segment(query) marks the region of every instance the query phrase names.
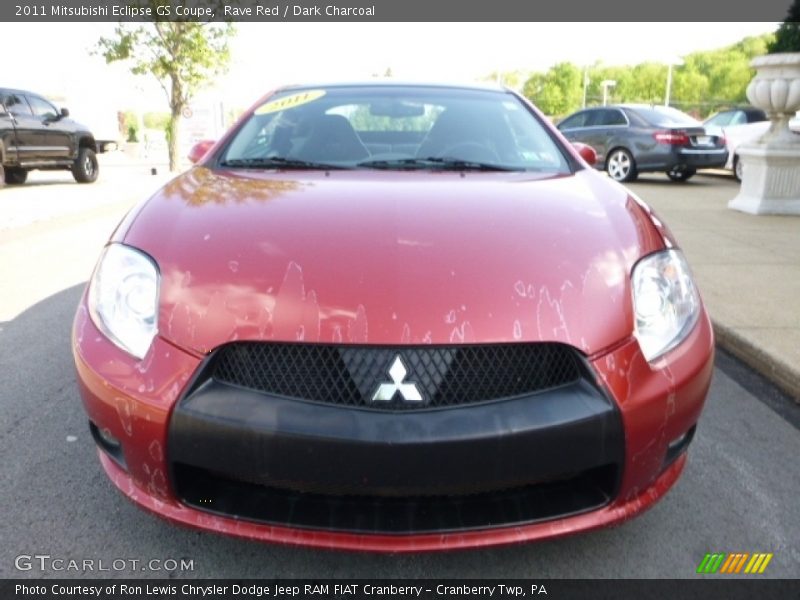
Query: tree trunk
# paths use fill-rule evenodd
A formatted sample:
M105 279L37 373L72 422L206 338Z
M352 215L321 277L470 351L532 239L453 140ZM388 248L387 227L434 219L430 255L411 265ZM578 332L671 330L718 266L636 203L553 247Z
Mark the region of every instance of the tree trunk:
M179 123L181 116L181 109L173 108L167 125L167 129L166 133L168 146L169 164L169 168L171 172L175 172L180 169L179 142Z
M179 125L183 110L186 106L187 102L183 95L183 89L181 80L176 74L171 77L171 87L170 102L171 114L167 129L167 138L169 158L169 168L171 172L177 172L180 168L179 145Z

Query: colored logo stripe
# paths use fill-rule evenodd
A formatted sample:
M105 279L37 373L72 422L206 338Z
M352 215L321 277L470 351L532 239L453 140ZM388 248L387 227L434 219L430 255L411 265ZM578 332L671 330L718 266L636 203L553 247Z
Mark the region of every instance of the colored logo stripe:
M755 554L745 569L744 573L763 573L774 554L770 553L768 554Z
M719 553L709 554L707 553L697 569L697 573L716 573L726 555L723 553Z
M745 553L706 553L698 567L696 572L700 574L713 574L718 572L722 574L740 574L744 568L743 574L759 574L764 572L767 566L773 557L773 553L757 553L753 554Z

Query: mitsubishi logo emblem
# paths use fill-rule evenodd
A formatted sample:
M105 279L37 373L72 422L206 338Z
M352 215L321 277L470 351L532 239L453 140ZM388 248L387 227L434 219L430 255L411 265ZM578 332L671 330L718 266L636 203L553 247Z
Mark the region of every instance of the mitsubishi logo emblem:
M416 383L403 383L408 373L407 369L400 355L397 355L388 371L392 383L381 383L372 398L373 401L390 401L394 398L395 394L399 392L403 400L411 402L421 402L423 399L417 387Z

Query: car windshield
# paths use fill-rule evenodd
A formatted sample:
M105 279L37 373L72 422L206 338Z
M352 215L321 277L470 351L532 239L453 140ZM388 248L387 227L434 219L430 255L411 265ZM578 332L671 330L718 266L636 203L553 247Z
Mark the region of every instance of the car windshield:
M650 124L661 127L696 127L701 125L700 122L689 115L671 107L655 107L651 108L636 108L635 111Z
M239 128L220 157L219 165L229 168L293 168L314 169L337 168L425 170L525 170L569 173L569 166L563 152L536 116L512 92L426 86L382 85L378 86L341 86L284 90L266 100Z

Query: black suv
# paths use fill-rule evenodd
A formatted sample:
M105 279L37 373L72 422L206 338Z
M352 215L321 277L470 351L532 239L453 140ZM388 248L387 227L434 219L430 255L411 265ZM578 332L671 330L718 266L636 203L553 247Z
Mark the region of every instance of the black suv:
M98 177L97 144L92 134L86 127L71 120L67 109L57 110L53 104L36 94L19 90L0 88L0 184L21 184L25 182L29 171L33 169L49 170L69 169L78 183L92 183Z

